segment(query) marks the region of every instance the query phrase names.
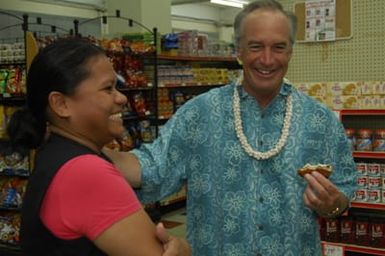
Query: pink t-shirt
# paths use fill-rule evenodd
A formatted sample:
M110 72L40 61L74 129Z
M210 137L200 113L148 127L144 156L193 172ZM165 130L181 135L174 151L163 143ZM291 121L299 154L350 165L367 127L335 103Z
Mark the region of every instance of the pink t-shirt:
M74 239L84 236L91 240L93 240L111 225L129 215L141 209L141 205L136 196L133 190L118 170L109 162L95 155L88 154L76 157L64 164L57 173L51 183L46 194L41 207L40 214L43 223L53 234L62 239Z

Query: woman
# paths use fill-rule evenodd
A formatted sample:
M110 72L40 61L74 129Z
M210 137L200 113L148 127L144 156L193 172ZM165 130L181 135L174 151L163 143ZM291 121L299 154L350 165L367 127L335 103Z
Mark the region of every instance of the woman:
M22 209L21 242L25 255L162 255L163 249L161 242L156 238L156 228L141 206L132 189L106 156L100 151L105 144L122 135L124 129L120 114L128 99L116 89L117 78L109 59L99 47L80 39L61 39L46 47L35 57L28 72L27 83L27 107L13 114L7 130L14 150L21 151L37 148L34 170L29 181ZM173 238L172 242L163 241L168 249L163 255L190 255L190 249L186 242ZM49 125L49 135L45 134Z

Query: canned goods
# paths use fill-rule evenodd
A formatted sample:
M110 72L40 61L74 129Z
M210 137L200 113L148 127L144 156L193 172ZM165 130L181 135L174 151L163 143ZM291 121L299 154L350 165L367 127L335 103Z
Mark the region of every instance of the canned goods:
M382 178L380 177L369 177L368 182L368 188L371 189L380 189L382 185L381 182L382 184Z
M385 129L379 129L375 131L375 133L373 143L373 151L385 151Z
M359 151L372 151L372 131L368 129L361 129L357 131L359 132L358 133L356 145L356 149Z
M369 164L368 165L368 176L375 177L380 177L381 175L381 168L380 164L376 163L371 163Z
M350 145L351 145L351 149L353 152L356 148L356 143L355 130L350 128L346 128L345 131L346 135Z
M360 188L367 188L368 186L368 176L364 175L366 176L358 176L357 179L357 183Z
M358 202L367 202L368 200L368 190L363 188L361 189L359 189L355 191L355 193L354 200Z
M382 190L382 194L381 192L382 196L382 203L385 204L385 190Z
M367 175L368 165L367 163L356 163L356 168L360 176L361 175ZM385 169L385 164L384 167Z
M379 189L369 189L368 192L368 198L367 202L372 203L380 203L382 201L381 198L381 190Z

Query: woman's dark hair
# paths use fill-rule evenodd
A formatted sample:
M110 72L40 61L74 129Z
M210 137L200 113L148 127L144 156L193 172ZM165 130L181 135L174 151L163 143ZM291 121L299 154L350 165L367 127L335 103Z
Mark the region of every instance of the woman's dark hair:
M10 141L11 146L16 152L25 153L27 150L37 148L43 141L47 128L47 114L48 96L53 90L68 95L73 94L75 89L83 80L87 79L90 73L87 64L89 59L96 56L105 54L101 48L84 39L76 38L67 38L65 39L60 39L40 50L32 62L28 72L26 81L27 93L26 99L27 103L26 107L17 111L12 115L7 127L7 131Z
M282 13L288 18L291 31L290 32L290 40L291 44L294 44L296 36L297 28L297 21L296 16L292 13L284 10L281 4L274 0L257 0L250 3L243 8L243 10L238 13L235 19L234 24L234 32L235 46L239 48L239 44L241 37L241 28L242 22L247 15L254 11L258 9L268 9L280 11Z

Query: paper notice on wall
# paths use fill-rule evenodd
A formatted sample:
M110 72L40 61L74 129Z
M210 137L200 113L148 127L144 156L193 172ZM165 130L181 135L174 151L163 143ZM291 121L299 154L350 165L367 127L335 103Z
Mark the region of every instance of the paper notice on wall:
M305 4L306 14L305 41L334 41L336 36L336 5L335 0L307 0Z

